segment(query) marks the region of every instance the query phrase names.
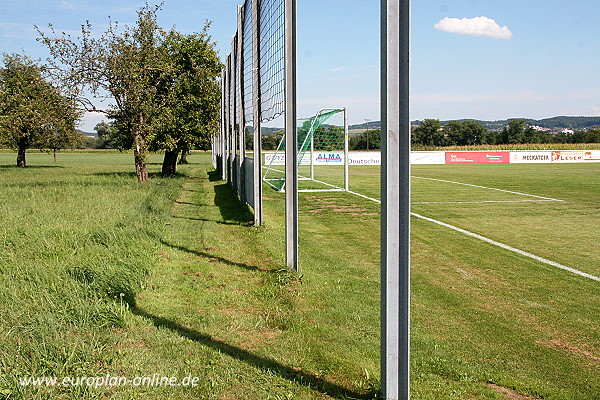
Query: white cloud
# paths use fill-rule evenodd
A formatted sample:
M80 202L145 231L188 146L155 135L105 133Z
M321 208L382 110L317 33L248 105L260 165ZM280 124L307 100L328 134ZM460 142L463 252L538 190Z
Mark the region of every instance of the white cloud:
M478 36L486 36L499 39L509 39L512 37L512 33L507 26L500 26L495 20L482 16L480 17L459 19L446 17L436 24L435 23L434 28L446 32Z

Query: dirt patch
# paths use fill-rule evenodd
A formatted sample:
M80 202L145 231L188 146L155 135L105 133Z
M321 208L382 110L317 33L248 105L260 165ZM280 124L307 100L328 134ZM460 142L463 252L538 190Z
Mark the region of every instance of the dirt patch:
M584 356L588 359L597 363L600 363L600 357L596 356L589 352L570 345L565 344L557 340L551 340L547 342L536 341L537 344L543 345L549 347L557 347L565 350L572 353L580 354Z
M518 393L514 390L506 387L501 386L491 383L487 383L486 385L496 392L503 396L507 399L512 400L540 400L539 398L535 397L522 395Z

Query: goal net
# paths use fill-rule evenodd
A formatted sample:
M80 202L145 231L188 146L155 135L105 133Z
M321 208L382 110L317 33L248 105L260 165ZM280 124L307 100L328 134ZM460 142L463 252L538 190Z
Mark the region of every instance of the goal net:
M348 134L346 112L346 108L322 109L314 116L298 120L297 129L298 140L297 145L298 189L301 192L332 191L342 191L348 189L348 166L347 162L348 140ZM285 191L285 132L275 152L271 153L265 153L265 172L263 176L264 181L278 191Z

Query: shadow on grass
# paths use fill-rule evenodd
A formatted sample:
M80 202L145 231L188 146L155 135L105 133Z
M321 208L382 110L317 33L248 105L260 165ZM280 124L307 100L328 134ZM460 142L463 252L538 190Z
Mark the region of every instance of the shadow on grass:
M238 226L242 225L238 222L230 222L219 220L205 218L195 217L171 216L173 217L171 218L180 219L185 219L195 221L211 222L222 225L232 225ZM250 225L249 222L248 225Z
M151 321L156 328L166 328L179 335L250 365L261 370L267 370L285 379L303 386L311 388L336 399L373 399L374 393L363 394L355 392L333 383L331 383L311 373L297 370L291 367L282 364L274 359L252 353L248 351L231 345L219 340L213 339L210 335L204 334L183 326L169 319L150 314L140 308L134 307L131 310L133 314L147 319Z
M127 177L136 178L136 174L135 171L120 171L116 172L96 172L91 175L97 176L120 177ZM184 178L187 176L184 174L178 173L167 175L160 172L152 172L148 174L150 180L154 178Z
M240 223L252 223L254 218L253 212L250 207L239 200L237 194L233 189L229 183L225 182L214 186L215 197L214 200L216 206L218 207L224 221L236 221ZM208 173L209 181L214 182L221 180L220 174L216 171L212 171Z
M189 205L197 207L203 207L210 206L207 204L201 204L188 202L184 201L176 200L175 203L185 205Z
M44 169L61 168L65 168L65 166L61 165L28 165L25 167L18 167L15 165L0 165L0 169L10 169L21 170L40 169Z
M189 249L185 247L173 244L168 242L163 239L160 239L160 242L164 245L177 250L212 260L219 262L226 265L237 267L252 271L275 272L277 271L273 270L267 269L265 268L261 268L243 263L239 263L217 256L205 252Z

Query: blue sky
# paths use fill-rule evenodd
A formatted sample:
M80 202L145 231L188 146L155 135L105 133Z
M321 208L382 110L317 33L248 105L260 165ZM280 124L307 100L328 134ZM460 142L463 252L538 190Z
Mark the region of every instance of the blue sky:
M491 120L518 117L544 118L559 115L600 115L600 23L600 3L588 0L557 1L509 0L429 0L412 2L412 64L411 107L412 119L434 118L445 119L474 118ZM379 0L298 0L298 116L312 116L319 108L348 106L350 123L360 123L367 119L379 121ZM59 31L76 32L87 19L99 32L106 28L109 16L121 23L133 23L143 1L117 0L92 1L86 0L0 0L0 52L24 52L35 59L48 57L47 50L35 41L34 23L44 28L51 22ZM206 19L213 21L211 33L223 58L230 52L231 36L236 30L236 7L242 0L166 0L158 22L165 27L175 26L183 33L199 31ZM103 116L86 115L82 129L90 131Z

